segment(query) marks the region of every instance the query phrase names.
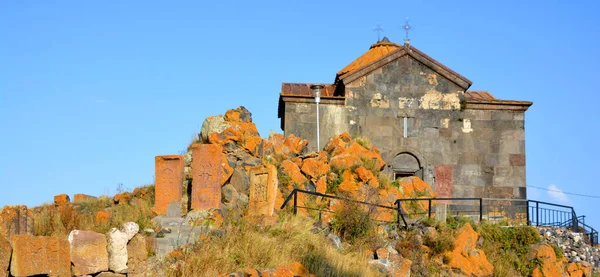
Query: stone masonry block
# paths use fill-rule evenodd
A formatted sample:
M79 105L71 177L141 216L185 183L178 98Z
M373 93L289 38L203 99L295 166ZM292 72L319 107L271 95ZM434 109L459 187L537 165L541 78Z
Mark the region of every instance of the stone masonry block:
M171 202L180 203L182 196L182 183L184 176L184 160L182 156L174 155L167 156L155 156L155 212L160 215L166 215L166 210Z
M55 237L35 237L28 235L15 235L12 239L13 252L11 260L10 271L12 276L20 277L45 274L51 276L66 277L71 276L70 245L66 239Z
M220 145L208 144L192 144L192 172L193 177L192 184L191 209L196 210L207 210L213 208L219 208L221 203L221 183L223 172L222 165L222 148Z

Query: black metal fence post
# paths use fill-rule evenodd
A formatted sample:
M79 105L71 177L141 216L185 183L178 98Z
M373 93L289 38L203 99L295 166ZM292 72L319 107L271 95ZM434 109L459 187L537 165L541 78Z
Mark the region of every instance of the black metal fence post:
M480 224L482 222L483 214L483 207L482 200L483 202L482 198L479 198L479 220Z
M400 218L401 218L400 203L398 199L395 203L396 204L397 218L398 229L400 229L401 227L400 223L401 225Z
M297 191L294 191L294 200L293 198L294 204L294 215L298 214L297 213Z
M539 202L536 202L536 226L539 226Z
M531 224L530 215L529 200L527 200L526 205L526 215L527 225L530 226Z
M432 201L430 198L428 201L428 217L431 218L431 212L432 214L431 210L432 206Z

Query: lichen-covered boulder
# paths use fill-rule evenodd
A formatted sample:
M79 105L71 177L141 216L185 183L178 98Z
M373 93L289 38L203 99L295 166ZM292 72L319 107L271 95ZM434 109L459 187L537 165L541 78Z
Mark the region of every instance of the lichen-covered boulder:
M531 275L533 277L551 276L556 277L568 277L565 266L567 261L564 257L560 259L556 257L556 254L553 247L547 243L541 243L531 247L527 259L530 260L536 259L540 261L541 265L535 267Z
M455 271L459 272L465 276L492 276L494 268L492 264L488 260L483 250L477 249L476 248L479 235L468 222L465 225L458 230L455 240L455 247L452 251L445 254L449 259L448 267ZM556 276L554 275L546 275L549 276Z
M71 262L73 265L73 274L78 276L92 274L108 270L108 257L106 236L92 231L87 231L73 230L69 235L68 240L70 244Z

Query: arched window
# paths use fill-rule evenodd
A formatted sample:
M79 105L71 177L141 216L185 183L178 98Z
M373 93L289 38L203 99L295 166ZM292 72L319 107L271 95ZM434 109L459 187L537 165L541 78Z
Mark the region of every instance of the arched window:
M394 179L401 178L399 177L417 176L422 179L422 167L418 158L414 155L408 152L404 152L399 154L393 159L392 166L394 173Z

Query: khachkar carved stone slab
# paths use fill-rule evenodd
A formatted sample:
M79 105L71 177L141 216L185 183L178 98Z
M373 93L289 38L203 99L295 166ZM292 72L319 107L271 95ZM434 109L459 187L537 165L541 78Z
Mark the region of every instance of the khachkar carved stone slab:
M155 156L155 212L160 215L166 215L167 209L171 202L180 203L182 195L182 184L184 173L184 161L182 156L174 155L170 155L166 156Z
M0 212L0 235L8 238L14 235L21 234L26 234L33 235L34 220L31 211L27 209L27 206L21 205L17 206L4 206Z
M436 194L438 198L451 198L453 189L453 167L450 165L439 165L435 167L435 186ZM440 201L440 203L448 203L451 201Z
M272 216L274 211L274 206L278 188L277 168L271 164L267 164L265 165L261 165L254 167L249 170L250 180L250 189L248 214L252 216L258 216L263 215L268 216Z
M192 181L191 208L194 210L207 210L213 208L220 208L221 200L221 181L223 173L222 166L222 148L220 145L208 144L192 144Z
M18 277L24 276L43 275L63 277L71 276L70 245L66 239L57 237L45 237L39 236L35 237L27 235L15 235L12 239L12 243L13 251L11 260L10 271L11 275Z

